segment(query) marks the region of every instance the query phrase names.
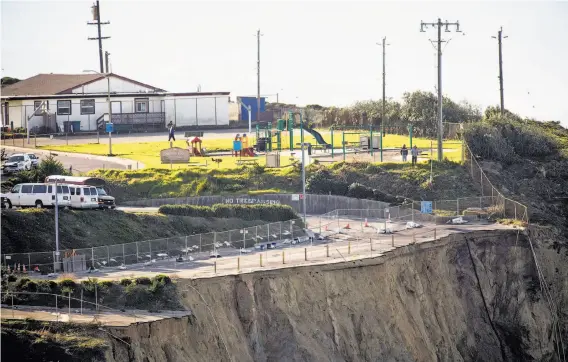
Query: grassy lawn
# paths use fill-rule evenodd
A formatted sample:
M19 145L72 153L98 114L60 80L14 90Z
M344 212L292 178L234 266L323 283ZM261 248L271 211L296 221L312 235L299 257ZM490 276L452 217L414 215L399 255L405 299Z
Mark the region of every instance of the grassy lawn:
M191 157L191 164L179 164L175 165L162 164L160 160L160 151L169 147L169 141L161 142L131 143L113 143L113 151L116 156L142 162L149 168L193 169L197 168L214 169L232 169L239 168L238 157L224 156L213 156L222 160L220 164L213 162L211 157ZM95 144L63 145L57 146L45 146L41 148L59 151L93 154L98 155L106 155L108 151L108 145L102 144ZM225 138L207 139L206 133L201 146L209 152L224 151L231 151L233 138ZM408 136L388 135L383 138L383 148L398 148L403 144L410 145ZM456 149L456 152L446 152L448 159L457 161L461 160L461 143L457 141L452 141L444 144L444 148ZM427 139L413 138L413 144L424 150L429 150L431 145L436 149L436 142ZM342 140L341 132L335 131L334 136L334 148L340 148ZM346 142L359 142L359 134L350 134L345 136ZM282 135L282 149L289 149L289 135ZM187 148L186 140L178 140L174 143L174 147ZM314 137L305 131L304 136L306 142L316 143ZM280 166L289 166L291 161L288 157L282 157ZM330 131L321 131L322 135L326 141L331 142ZM300 133L297 129L294 134L294 143L300 143ZM255 159L259 165L265 166L265 158L260 156ZM248 141L250 145L256 144L253 138Z

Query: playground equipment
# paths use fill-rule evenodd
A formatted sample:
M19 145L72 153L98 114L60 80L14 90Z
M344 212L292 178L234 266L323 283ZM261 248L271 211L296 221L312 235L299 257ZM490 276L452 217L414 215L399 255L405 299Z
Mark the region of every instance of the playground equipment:
M233 150L232 155L235 157L239 156L242 157L242 156L255 157L257 156L254 152L252 147L249 147L247 134L243 134L241 137L240 134L236 134L236 135L233 142Z
M202 140L198 137L196 135L190 142L189 137L186 141L188 145L188 149L190 150L190 155L195 156L203 156L202 144Z

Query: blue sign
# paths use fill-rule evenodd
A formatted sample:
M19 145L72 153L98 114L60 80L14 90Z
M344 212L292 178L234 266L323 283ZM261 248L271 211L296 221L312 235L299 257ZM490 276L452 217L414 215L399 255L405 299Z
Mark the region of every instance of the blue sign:
M113 131L113 123L106 123L106 132L108 133L112 133Z
M237 140L233 141L233 150L236 151L241 151L242 147L242 141L235 141Z
M432 214L432 201L421 201L421 213L426 214Z

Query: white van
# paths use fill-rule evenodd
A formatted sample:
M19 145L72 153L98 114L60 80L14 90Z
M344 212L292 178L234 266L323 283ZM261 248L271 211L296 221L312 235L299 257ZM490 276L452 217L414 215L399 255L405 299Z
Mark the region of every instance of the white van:
M72 208L93 209L99 209L99 204L98 193L96 187L92 186L68 185L64 185L70 189L70 199Z
M105 209L113 209L116 207L115 198L107 194L103 188L106 183L104 179L93 177L63 176L64 175L51 175L46 178L46 182L52 182L56 180L62 184L64 184L72 188L75 195L72 194L72 206L79 208L94 208L90 203L88 196L92 198L97 197L98 204L98 208ZM83 197L83 201L81 201L81 197Z
M5 194L6 202L8 209L13 206L26 207L35 207L39 208L55 206L55 185L42 183L26 183L15 185L9 193ZM58 203L60 207L70 207L70 191L68 186L64 185L58 185L57 187Z

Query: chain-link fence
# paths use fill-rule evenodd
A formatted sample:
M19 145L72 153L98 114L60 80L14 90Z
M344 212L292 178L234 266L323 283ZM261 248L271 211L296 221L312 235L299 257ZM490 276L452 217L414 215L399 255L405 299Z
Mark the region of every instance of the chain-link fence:
M175 258L187 258L196 253L215 253L233 249L244 252L254 249L265 249L270 244L307 236L302 219L291 220L226 231L173 237L135 242L87 248L61 250L59 258L60 266L58 270L69 272L91 268L117 267L142 263L153 263L159 260ZM15 268L21 271L25 268L30 271L38 269L42 272L49 273L56 270L56 258L55 251L51 252L41 252L6 254L2 255L2 261L5 267Z
M479 164L475 156L467 144L464 142L465 165L466 165L473 180L479 185L481 197L491 197L491 204L490 206L493 212L501 218L512 219L520 221L527 224L529 221L528 211L526 206L518 202L504 196L491 182Z

